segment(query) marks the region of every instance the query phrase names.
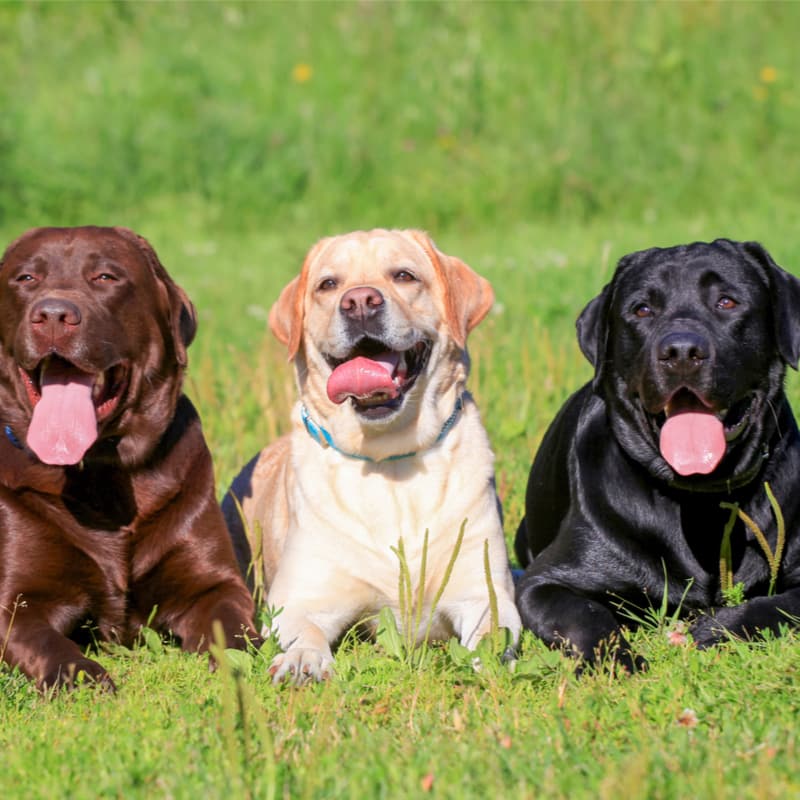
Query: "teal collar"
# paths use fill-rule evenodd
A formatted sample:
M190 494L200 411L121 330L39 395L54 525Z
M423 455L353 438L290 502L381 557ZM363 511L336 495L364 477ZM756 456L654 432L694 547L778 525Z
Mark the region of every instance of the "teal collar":
M4 432L7 438L12 445L18 449L23 449L23 446L18 439L14 433L10 425L6 424L4 428Z
M348 458L371 462L376 462L376 459L364 455L348 452L341 449L335 444L331 435L326 429L312 420L305 405L301 405L300 413L304 426L311 437L321 445L329 447ZM441 442L455 423L463 407L463 397L461 394L456 401L454 411L445 422L434 444ZM417 451L392 455L379 461L392 461L416 456Z

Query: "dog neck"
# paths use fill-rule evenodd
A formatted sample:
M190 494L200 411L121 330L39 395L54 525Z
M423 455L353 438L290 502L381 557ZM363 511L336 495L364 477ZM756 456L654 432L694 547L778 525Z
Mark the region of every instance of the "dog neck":
M348 458L370 462L376 462L377 460L365 455L346 451L337 446L330 432L311 418L305 405L301 405L300 413L302 421L306 430L311 437L323 447L329 447ZM454 426L463 407L463 395L458 395L453 412L444 423L435 441L431 446L435 446L444 439L450 429ZM417 456L418 451L404 453L389 455L379 461L393 461Z
M24 449L22 444L16 436L13 431L10 425L6 424L4 428L4 432L7 438L14 447L21 450Z

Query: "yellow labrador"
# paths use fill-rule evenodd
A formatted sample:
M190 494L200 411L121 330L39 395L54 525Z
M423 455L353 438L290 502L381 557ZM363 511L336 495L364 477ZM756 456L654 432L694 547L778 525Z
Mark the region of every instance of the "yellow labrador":
M332 668L331 644L350 626L390 607L401 625L398 546L401 537L416 598L423 559L423 541L428 531L423 608L417 638L423 637L433 610L431 633L437 639L455 634L471 650L491 627L489 593L484 574L484 543L488 541L490 571L497 597L499 625L510 630L515 643L520 629L494 481L492 452L475 404L465 387L469 365L465 342L468 333L488 313L494 298L490 284L460 260L440 252L426 234L418 231L372 230L323 239L310 250L299 276L285 287L270 314L270 326L294 362L300 398L293 411L291 432L258 454L235 479L222 505L243 569L256 549L261 550L268 606L279 610L274 623L283 650L270 667L275 680L323 680ZM464 537L454 568L436 608L431 609L465 519Z

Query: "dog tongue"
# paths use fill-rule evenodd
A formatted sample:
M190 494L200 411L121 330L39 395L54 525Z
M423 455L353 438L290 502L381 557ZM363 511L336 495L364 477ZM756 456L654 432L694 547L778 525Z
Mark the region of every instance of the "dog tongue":
M345 362L337 367L330 376L327 383L327 393L330 400L339 405L349 397L365 400L376 394L388 395L389 400L394 398L400 393L394 381L394 374L401 355L397 353L387 352L373 359L360 356Z
M77 464L97 438L97 423L92 394L94 376L67 364L50 362L43 370L41 378L41 398L34 408L27 435L27 444L44 464L67 465Z
M663 457L679 475L701 474L709 474L717 467L725 454L726 442L722 423L713 413L694 411L684 411L669 417L661 429L660 438L660 450Z

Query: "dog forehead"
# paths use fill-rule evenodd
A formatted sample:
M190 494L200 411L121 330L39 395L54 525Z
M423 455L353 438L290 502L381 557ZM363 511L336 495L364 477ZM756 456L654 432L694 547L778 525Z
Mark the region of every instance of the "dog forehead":
M148 271L146 260L139 247L113 228L87 226L71 228L39 228L28 231L9 246L3 259L3 269L12 268L17 265L39 260L51 267L57 267L67 271L76 270L88 263L110 261L128 269Z
M417 272L422 271L433 273L433 268L427 256L418 244L398 231L379 230L367 232L360 231L332 238L317 256L311 267L312 278L328 271L357 280L380 272L389 267L405 267L414 268Z
M764 279L755 265L732 243L715 243L702 243L650 250L639 253L621 269L616 281L619 296L625 297L651 288L669 292L689 293L716 284L722 284L747 289L764 283Z

